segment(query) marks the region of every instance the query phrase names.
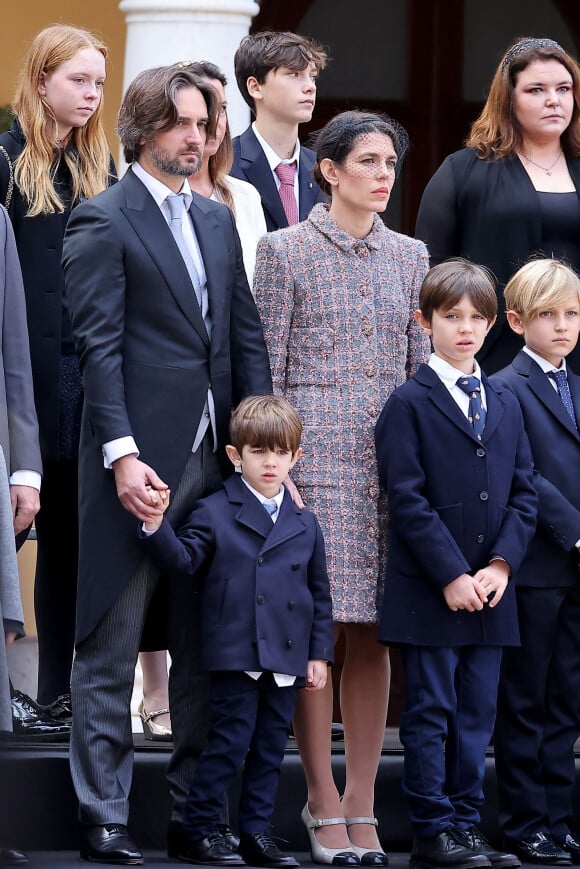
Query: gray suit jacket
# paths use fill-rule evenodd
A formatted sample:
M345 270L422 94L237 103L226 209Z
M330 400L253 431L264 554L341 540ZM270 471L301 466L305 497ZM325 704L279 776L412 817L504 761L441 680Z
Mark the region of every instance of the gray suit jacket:
M42 471L39 443L38 428L33 392L25 298L19 261L11 223L5 209L0 205L0 327L1 333L0 356L0 445L3 449L9 475L17 470Z
M63 251L66 290L83 377L85 396L79 463L79 502L80 542L77 611L77 642L84 640L111 607L134 572L142 553L135 531L137 519L123 508L117 496L113 472L104 468L101 445L124 436L134 436L141 456L175 492L189 456L210 385L214 398L220 458L225 475L232 468L225 454L231 408L245 395L272 391L268 357L258 313L247 283L239 240L230 209L194 193L190 211L205 266L213 333L209 339L187 270L162 212L135 173L129 170L119 183L75 208L67 226Z

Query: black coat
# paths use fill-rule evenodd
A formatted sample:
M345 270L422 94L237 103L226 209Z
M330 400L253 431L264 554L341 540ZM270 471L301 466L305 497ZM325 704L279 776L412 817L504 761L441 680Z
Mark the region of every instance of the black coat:
M473 149L464 149L448 156L428 184L423 195L417 219L416 236L425 242L429 250L431 266L437 264L450 257L461 256L491 269L497 280L499 315L477 358L488 375L509 364L523 344L522 339L510 329L505 316L504 286L514 273L534 255L552 255L541 252L542 236L541 211L537 193L519 158L515 156L496 161L479 159ZM567 158L567 164L577 192L580 196L580 158ZM567 358L574 369L580 371L580 347ZM580 273L580 262L569 262L574 269Z

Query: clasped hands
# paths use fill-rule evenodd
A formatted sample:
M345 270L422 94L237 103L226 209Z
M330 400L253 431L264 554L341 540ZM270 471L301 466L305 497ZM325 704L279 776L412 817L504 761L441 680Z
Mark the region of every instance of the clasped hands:
M484 568L478 571L472 576L468 574L463 574L444 587L443 592L448 607L453 611L465 610L470 612L482 610L486 603L491 609L499 603L507 586L510 571L509 566L505 561L499 559L492 562Z

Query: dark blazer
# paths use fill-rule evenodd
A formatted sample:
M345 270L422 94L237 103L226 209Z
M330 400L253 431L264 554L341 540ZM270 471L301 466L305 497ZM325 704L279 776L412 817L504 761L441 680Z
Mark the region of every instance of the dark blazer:
M233 139L234 162L230 174L252 184L260 194L268 232L287 227L288 223L274 178L263 150L250 126L240 136ZM302 145L300 150L298 182L299 186L299 221L305 220L316 202L326 201L324 195L313 177L313 167L316 161L315 153Z
M28 202L14 183L9 211L14 230L22 271L27 308L27 317L36 411L38 416L42 454L44 459L57 460L59 455L60 360L62 356L64 280L61 264L61 257L64 234L71 211L69 202L72 196L70 175L62 160L54 182L66 204L64 212L40 215L32 219L27 218ZM10 130L0 135L0 144L8 153L13 165L24 148L26 141L18 120L14 119ZM5 203L10 180L10 170L5 155L0 152L0 203ZM115 168L111 160L111 184L114 180Z
M37 418L35 409L26 317L26 305L19 260L12 228L6 210L0 206L0 445L4 453L8 474L21 470L42 472Z
M420 366L415 376L392 393L378 421L375 434L380 479L387 492L390 518L389 551L380 638L384 642L445 646L482 644L497 645L518 645L519 639L513 582L509 582L503 598L496 608L485 607L481 612L451 611L444 600L443 588L464 572L472 574L488 564L493 555L503 557L516 575L535 527L537 497L533 484L532 460L518 404L511 392L483 378L487 404L487 419L481 443L437 374L425 364Z
M496 277L499 310L497 320L477 358L486 372L490 374L509 364L522 345L522 340L510 329L505 317L504 286L516 271L533 256L540 254L542 241L541 210L537 193L518 156L493 161L479 159L473 149L463 149L447 157L428 184L423 194L417 219L416 236L425 242L429 251L432 266L450 257L461 256L490 268ZM580 158L567 158L568 169L580 197ZM580 371L580 346L569 357L572 367ZM580 272L580 261L569 264ZM551 250L543 255L551 256Z
M304 677L308 660L317 659L332 662L333 646L331 601L322 531L313 513L295 506L286 491L275 524L257 499L236 474L225 481L223 489L200 501L176 535L166 519L155 535L142 538L145 552L173 582L178 576L195 577L202 569L202 666L208 670L266 670Z
M517 577L517 585L541 587L566 587L579 583L578 554L574 544L580 539L580 438L558 394L541 368L527 353L520 351L511 364L492 377L493 382L509 388L519 401L534 461L534 483L539 496L537 529ZM580 378L568 368L568 381L577 417L580 421Z
M130 169L119 183L74 209L68 224L63 253L66 288L84 384L85 400L80 452L80 548L77 626L77 641L84 639L115 601L143 554L135 534L135 518L123 508L117 496L113 473L103 468L102 444L123 436L134 436L142 460L153 467L174 492L183 473L211 383L215 404L218 441L224 475L232 468L225 454L231 408L246 394L271 392L269 363L259 317L247 283L240 245L230 209L194 193L190 211L205 266L213 329L209 339L185 264L161 211L141 181Z

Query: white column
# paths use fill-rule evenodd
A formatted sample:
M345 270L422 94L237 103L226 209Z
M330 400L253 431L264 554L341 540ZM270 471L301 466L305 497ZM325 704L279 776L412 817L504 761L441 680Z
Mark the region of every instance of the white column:
M120 0L119 7L126 17L127 29L123 91L140 71L151 67L189 60L206 60L215 63L227 77L228 113L232 135L237 135L248 125L250 117L249 109L239 93L234 75L233 58L241 39L248 34L253 16L259 11L259 4L252 0L136 0Z

